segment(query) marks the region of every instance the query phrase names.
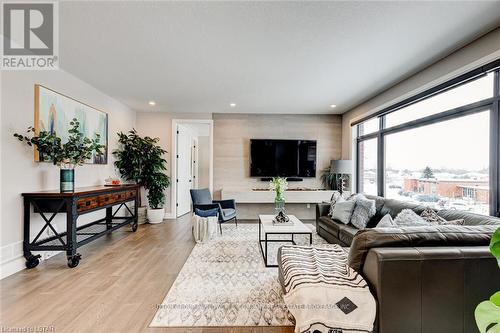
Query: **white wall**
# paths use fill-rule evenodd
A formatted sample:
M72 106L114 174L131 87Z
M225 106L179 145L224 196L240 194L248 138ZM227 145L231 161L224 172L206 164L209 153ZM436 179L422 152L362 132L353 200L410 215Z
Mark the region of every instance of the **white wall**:
M198 171L197 179L198 183L198 188L209 188L210 179L210 125L205 123L184 123L182 124L192 132L192 136L198 140L198 158L196 162L197 163Z
M500 58L500 28L499 28L485 35L414 75L370 99L346 113L343 114L342 121L342 157L345 159L352 159L352 140L351 123L368 115L421 92L457 76L494 60Z
M198 188L209 188L209 179L210 175L209 171L210 165L210 143L209 136L199 136L198 139L198 162L197 160L198 166Z
M180 114L163 112L138 112L136 116L136 128L140 135L146 136L157 137L160 139L159 143L161 147L167 151L165 158L168 164L166 174L171 177L171 163L173 162L171 154L172 150L172 119L211 119L212 115L208 113L202 114L192 113L194 114L184 113ZM165 208L167 215L171 215L171 192L169 187L166 192L166 201Z
M41 84L104 111L108 113L108 136L109 152L107 165L84 165L76 169L76 187L103 184L105 178L111 175L116 175L113 164L114 160L110 153L117 147L117 132L130 130L135 124L135 112L72 75L61 70L56 71L5 71L1 73L1 108L0 112L1 128L1 238L1 274L2 278L24 268L24 260L22 256L23 223L22 216L22 199L20 194L24 192L54 189L59 189L59 172L58 168L48 163L37 163L33 161L33 151L19 142L12 136L14 132L24 132L28 126L33 125L34 115L34 84ZM32 214L32 236L36 235L43 225L41 218ZM58 230L65 230L65 216L60 216L55 223ZM79 219L79 223L87 221L96 215L90 214Z

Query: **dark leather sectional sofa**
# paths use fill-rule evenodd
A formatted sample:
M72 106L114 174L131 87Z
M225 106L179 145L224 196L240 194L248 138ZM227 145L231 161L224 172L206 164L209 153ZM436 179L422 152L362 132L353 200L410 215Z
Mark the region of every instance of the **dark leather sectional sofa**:
M385 214L390 214L394 218L402 209L409 208L420 214L425 208L418 205L371 196L376 202L377 214L371 219L366 230L358 230L351 226L333 220L328 216L329 204L318 204L317 209L317 233L330 242L349 247L349 265L361 273L369 284L372 292L377 301L377 312L376 333L477 333L474 317L474 310L478 303L489 298L492 294L500 289L500 269L495 258L489 252L488 245L492 234L500 225L500 219L460 211L442 210L437 213L446 220L465 219L465 226L446 225L427 227L385 228L374 228Z

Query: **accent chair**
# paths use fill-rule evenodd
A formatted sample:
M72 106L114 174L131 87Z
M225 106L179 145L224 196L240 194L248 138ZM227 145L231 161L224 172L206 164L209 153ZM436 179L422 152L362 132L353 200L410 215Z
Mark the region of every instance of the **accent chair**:
M193 206L193 211L196 209L205 210L218 209L218 219L220 232L222 235L222 223L225 223L234 220L237 227L237 215L235 201L234 199L222 200L212 200L210 192L208 188L202 189L191 189L190 192L192 200Z

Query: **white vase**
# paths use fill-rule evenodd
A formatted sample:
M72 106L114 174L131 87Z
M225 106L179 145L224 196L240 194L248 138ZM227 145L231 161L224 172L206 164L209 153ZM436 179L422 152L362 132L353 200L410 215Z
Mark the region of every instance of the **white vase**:
M156 209L147 208L147 218L149 223L153 224L157 224L162 222L164 218L165 212L164 213L164 208Z

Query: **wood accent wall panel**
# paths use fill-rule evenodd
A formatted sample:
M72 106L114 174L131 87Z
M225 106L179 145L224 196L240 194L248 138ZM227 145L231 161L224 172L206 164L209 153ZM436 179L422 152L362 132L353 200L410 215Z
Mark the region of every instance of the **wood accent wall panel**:
M329 165L331 159L341 159L341 115L273 115L251 114L214 114L214 198L220 198L220 189L233 190L248 190L258 187L266 187L267 183L255 178L250 178L249 162L250 139L294 139L317 140L317 174L315 179L305 178L303 182L290 183L290 187L298 187L321 188L320 171Z

